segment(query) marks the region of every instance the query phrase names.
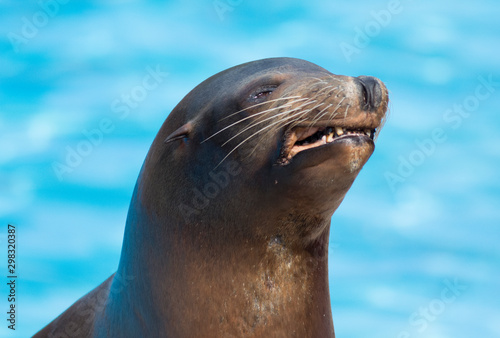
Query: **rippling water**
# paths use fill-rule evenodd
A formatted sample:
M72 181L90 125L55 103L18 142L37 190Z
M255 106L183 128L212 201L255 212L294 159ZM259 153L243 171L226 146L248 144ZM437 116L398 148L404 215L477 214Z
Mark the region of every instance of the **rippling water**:
M471 3L415 1L300 2L202 1L85 1L45 0L28 2L0 1L0 223L18 225L18 319L16 332L7 329L5 319L0 327L1 337L25 337L34 333L116 270L128 205L139 169L157 130L176 103L197 84L214 73L240 63L265 57L286 56L304 58L341 75L375 75L383 80L391 92L391 116L381 134L375 152L332 220L330 259L331 303L338 337L500 337L499 291L500 183L498 172L500 161L500 114L499 3L484 0ZM140 89L145 74L157 73L155 89ZM2 314L8 307L5 289L0 301ZM0 243L5 243L6 234L3 230ZM0 276L6 282L5 268Z

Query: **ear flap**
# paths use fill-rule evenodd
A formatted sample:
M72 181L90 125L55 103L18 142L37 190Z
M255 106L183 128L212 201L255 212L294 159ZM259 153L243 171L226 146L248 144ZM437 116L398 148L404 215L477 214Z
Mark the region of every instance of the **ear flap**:
M191 132L193 127L191 122L189 122L182 126L171 134L165 139L164 143L168 143L183 139L188 137Z

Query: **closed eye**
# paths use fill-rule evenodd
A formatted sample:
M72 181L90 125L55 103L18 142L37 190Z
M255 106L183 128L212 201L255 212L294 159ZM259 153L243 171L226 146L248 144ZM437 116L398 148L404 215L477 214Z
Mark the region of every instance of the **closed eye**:
M257 100L262 99L266 97L272 93L272 91L270 90L266 91L264 91L257 94L253 96L253 99Z
M251 95L249 99L254 103L258 103L263 102L270 96L277 87L278 86L271 86L267 87L268 86L261 88L257 91L252 94Z

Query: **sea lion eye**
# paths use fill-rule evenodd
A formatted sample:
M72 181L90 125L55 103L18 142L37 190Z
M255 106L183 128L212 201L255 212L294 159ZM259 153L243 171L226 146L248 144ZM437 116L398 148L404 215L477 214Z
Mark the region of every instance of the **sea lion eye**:
M253 93L250 97L251 101L253 101L259 103L265 101L270 94L278 87L276 86L268 86L270 87L265 87L261 88L257 91Z
M261 99L266 97L272 93L272 91L270 90L266 90L268 91L264 91L259 93L254 96L254 99Z

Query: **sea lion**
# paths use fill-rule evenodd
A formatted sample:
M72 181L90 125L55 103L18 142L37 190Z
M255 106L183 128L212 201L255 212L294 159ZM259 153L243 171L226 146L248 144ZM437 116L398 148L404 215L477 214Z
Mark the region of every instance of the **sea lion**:
M214 75L193 89L172 111L158 133L143 164L133 195L127 220L121 257L117 273L77 302L38 333L36 337L334 337L329 291L327 265L330 219L374 149L374 139L384 120L388 103L388 92L383 83L376 78L339 76L307 61L289 58L271 58L243 64Z

